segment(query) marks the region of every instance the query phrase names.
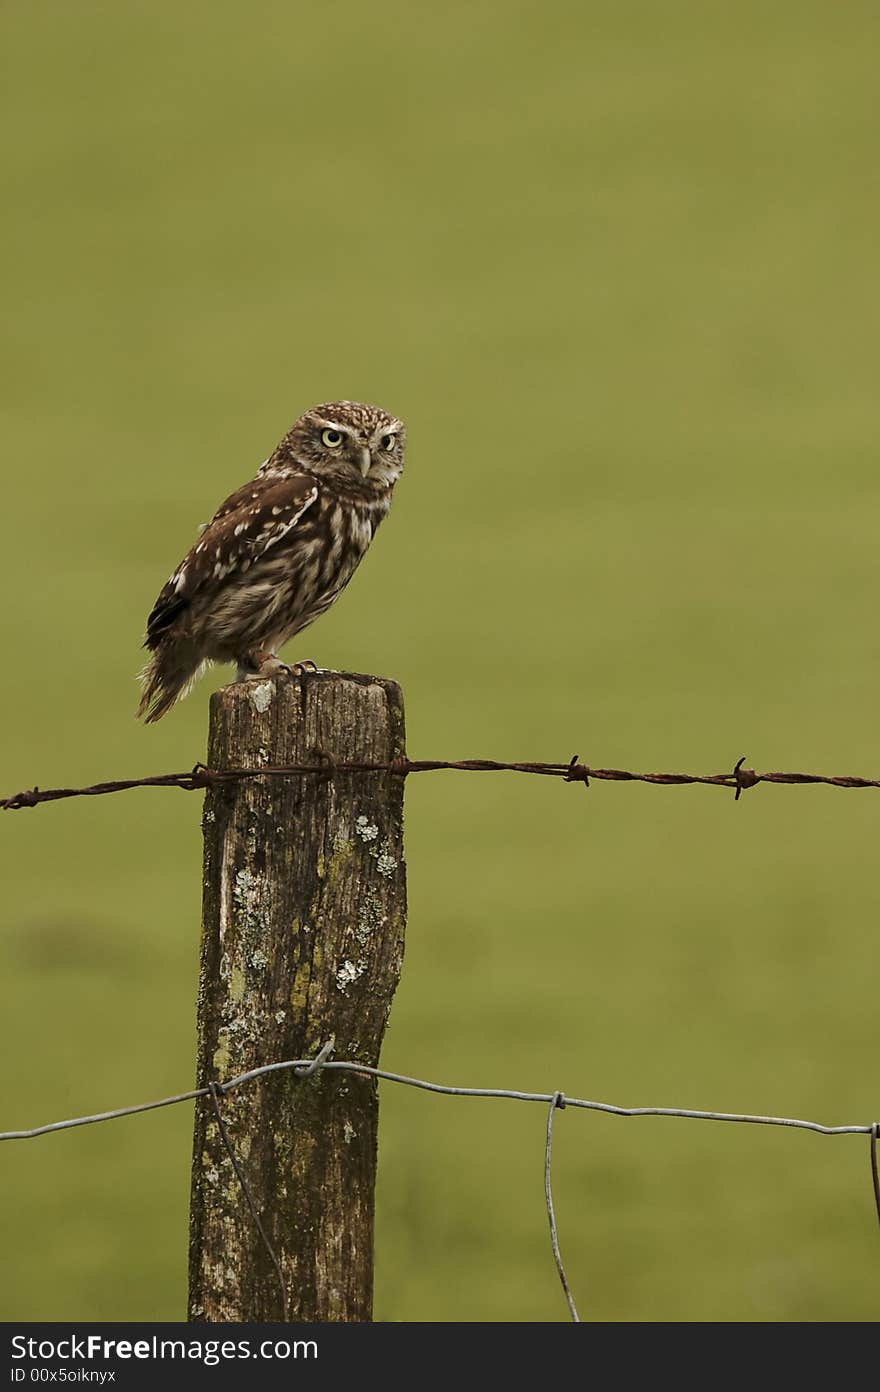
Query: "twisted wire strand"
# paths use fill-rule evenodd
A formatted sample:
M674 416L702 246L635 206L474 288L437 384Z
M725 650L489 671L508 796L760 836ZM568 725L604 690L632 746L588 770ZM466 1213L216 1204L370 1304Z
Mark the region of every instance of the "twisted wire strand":
M741 757L730 772L705 775L669 772L644 772L591 766L580 762L577 755L561 763L505 762L490 759L446 760L412 760L404 757L386 761L339 761L327 757L323 762L214 769L198 763L189 771L138 778L106 781L87 786L41 788L36 785L0 800L0 810L13 811L71 798L100 796L142 787L174 787L193 792L222 784L256 778L318 776L326 780L347 773L386 773L404 778L416 773L448 770L468 772L513 772L554 778L588 787L592 781L635 782L659 786L706 785L733 790L737 801L743 792L762 783L798 786L818 784L847 789L880 788L880 779L853 775L828 775L780 771L761 772L745 767L745 757Z

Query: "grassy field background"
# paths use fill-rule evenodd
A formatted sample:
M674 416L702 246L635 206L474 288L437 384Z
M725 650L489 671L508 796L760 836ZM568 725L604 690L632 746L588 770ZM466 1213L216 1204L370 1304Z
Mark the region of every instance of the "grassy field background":
M409 420L409 463L390 519L344 601L310 633L301 656L402 681L414 757L581 758L620 767L718 771L745 753L753 766L878 773L878 225L876 61L880 19L873 4L537 4L452 0L435 11L407 3L8 3L3 8L4 85L3 598L5 678L0 687L0 791L186 768L203 755L209 683L156 729L134 724L140 632L153 597L210 510L258 464L302 408L340 395L381 402ZM406 966L383 1057L387 1066L446 1082L567 1092L616 1102L759 1111L845 1123L876 1118L877 793L761 787L739 801L716 791L433 774L407 786L407 837L411 903ZM649 1119L632 1121L568 1111L558 1117L554 1176L562 1248L583 1317L607 1320L869 1320L878 1316L876 1236L865 1139ZM187 1088L193 1073L200 844L198 797L147 791L3 816L0 933L4 1127L31 1124ZM385 1320L559 1320L566 1313L552 1264L542 1197L543 1109L385 1089L382 1098L376 1316ZM0 1313L7 1319L169 1319L183 1316L191 1112L185 1107L1 1149Z

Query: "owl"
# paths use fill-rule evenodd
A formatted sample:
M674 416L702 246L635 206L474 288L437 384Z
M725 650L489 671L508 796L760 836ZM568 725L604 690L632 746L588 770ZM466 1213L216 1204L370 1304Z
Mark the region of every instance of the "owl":
M279 660L278 649L327 610L347 585L390 507L392 492L404 464L405 432L403 421L375 406L345 401L316 406L301 416L251 480L225 500L163 588L149 616L144 644L152 656L141 676L143 690L137 714L148 722L159 720L189 689L210 662L237 662L239 680L293 670Z

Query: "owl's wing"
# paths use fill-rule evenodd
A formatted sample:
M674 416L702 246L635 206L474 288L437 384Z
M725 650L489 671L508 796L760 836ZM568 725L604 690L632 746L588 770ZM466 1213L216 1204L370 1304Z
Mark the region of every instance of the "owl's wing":
M194 597L207 585L218 585L234 573L244 573L272 546L286 536L318 498L318 487L310 476L295 475L280 479L255 479L227 498L201 533L200 537L163 588L148 618L145 646L153 650L191 604Z

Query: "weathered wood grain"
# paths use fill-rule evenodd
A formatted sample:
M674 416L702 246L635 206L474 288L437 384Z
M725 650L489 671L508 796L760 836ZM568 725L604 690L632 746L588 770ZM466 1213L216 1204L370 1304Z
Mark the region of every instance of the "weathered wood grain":
M333 1035L337 1057L376 1064L401 966L406 912L402 777L378 773L246 780L210 788L204 807L204 897L198 1025L198 1085L225 1079L262 1063L312 1055ZM222 1098L223 1116L283 1272L290 1319L301 1321L366 1321L371 1318L378 1100L374 1080L321 1071L304 1080L286 1070L235 1090ZM389 760L406 754L402 692L391 680L324 671L314 675L233 684L212 698L208 763L215 768L307 761L319 754L337 758ZM199 1321L270 1321L284 1318L278 1276L251 1218L221 1139L210 1099L201 1099L196 1110L191 1209L189 1319Z

